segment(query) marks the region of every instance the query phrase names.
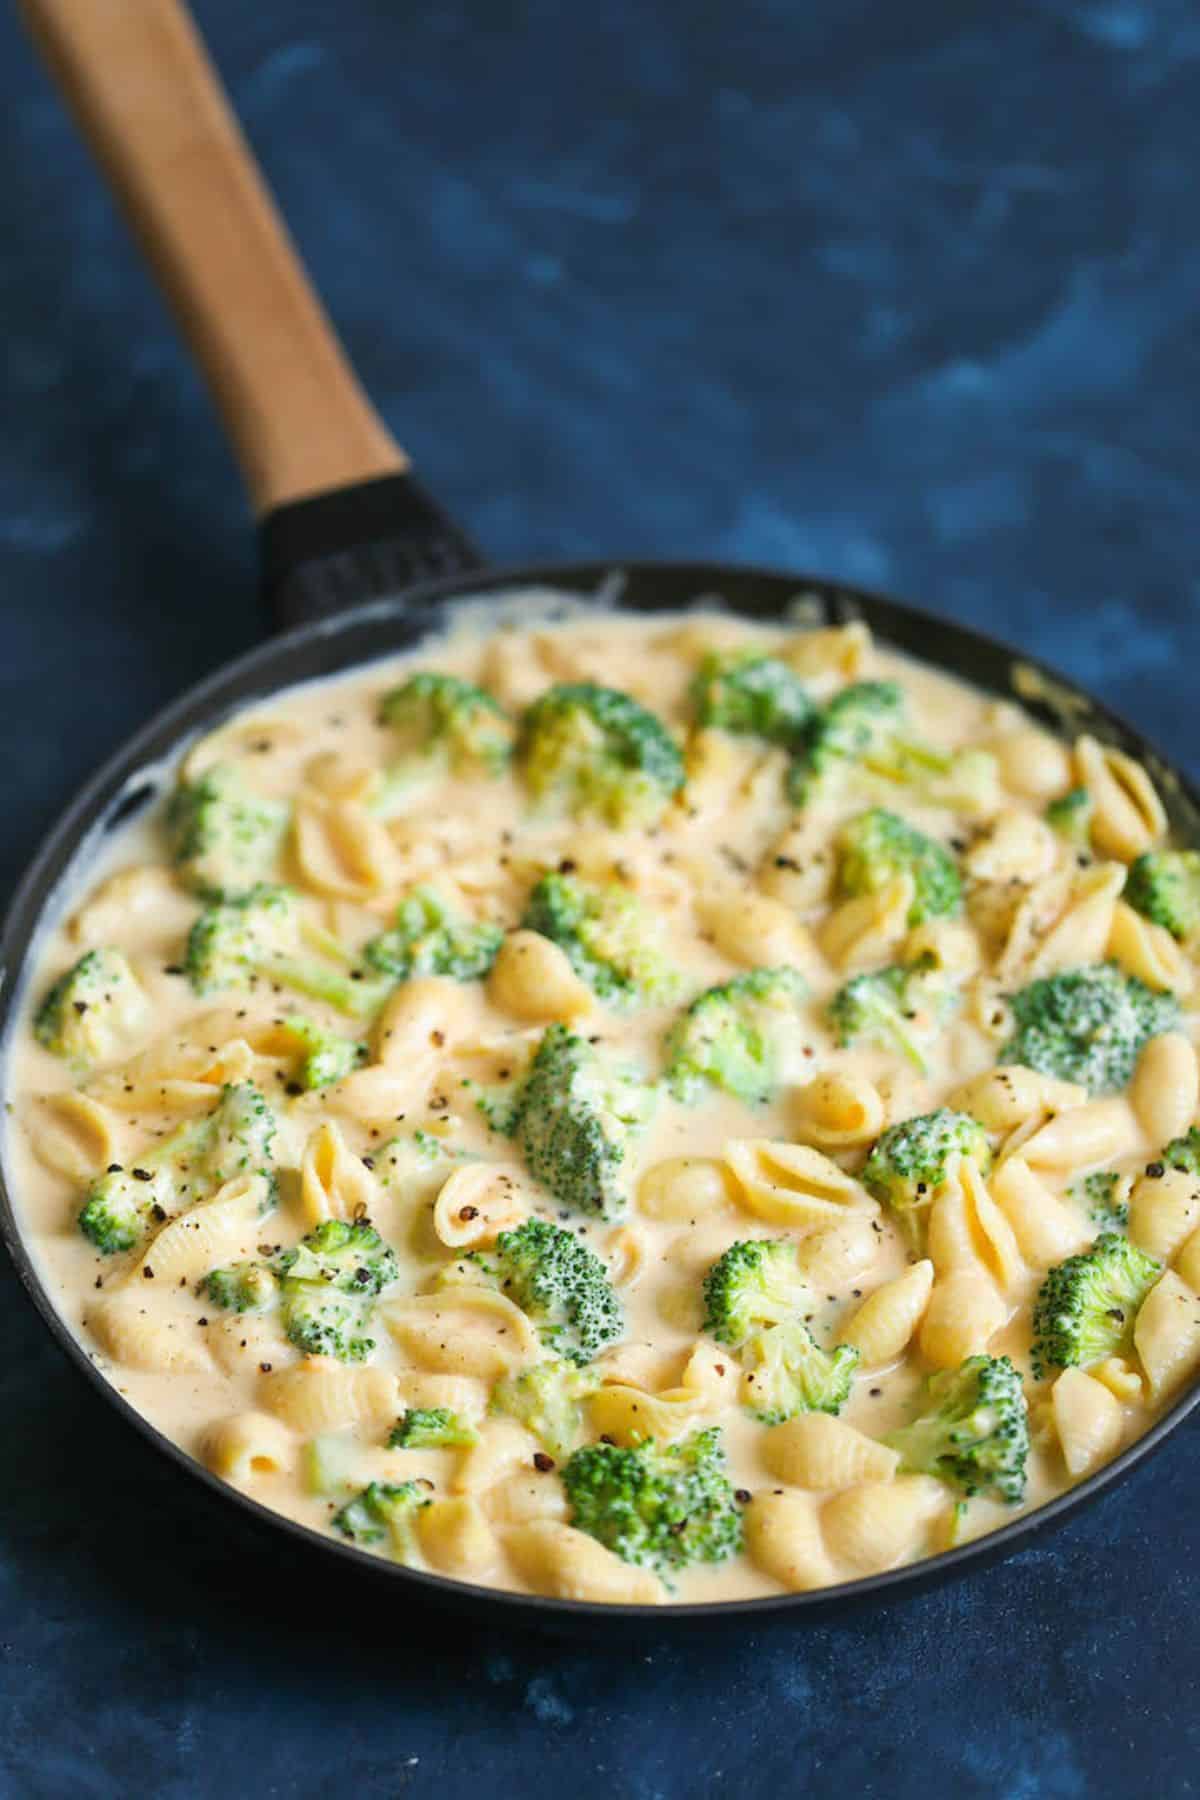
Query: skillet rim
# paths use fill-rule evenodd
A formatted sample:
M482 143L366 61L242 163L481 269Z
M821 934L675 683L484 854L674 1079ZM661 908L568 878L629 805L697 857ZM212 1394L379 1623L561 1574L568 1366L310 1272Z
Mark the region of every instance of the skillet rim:
M695 610L705 601L744 617L780 617L794 602L815 599L830 624L862 616L881 639L943 671L1010 698L1045 720L1046 708L1013 687L1017 669L1033 671L1122 747L1151 762L1170 778L1169 810L1183 808L1200 827L1200 787L1124 717L1041 658L1021 652L996 637L856 584L753 564L643 557L487 566L428 581L267 638L206 676L162 707L109 756L59 813L15 888L0 929L0 1082L4 1087L26 973L25 960L67 877L107 826L138 775L170 761L186 738L233 710L310 681L329 679L387 656L388 649L351 655L317 671L268 680L247 694L236 691L260 672L359 630L396 623L418 640L438 627L441 607L506 589L546 589L638 614ZM933 1584L974 1564L995 1561L1093 1500L1155 1451L1200 1403L1200 1380L1120 1455L1085 1481L998 1529L935 1556L832 1588L731 1600L650 1605L569 1600L483 1586L391 1562L277 1512L218 1478L129 1403L101 1371L55 1305L19 1228L4 1158L0 1152L0 1234L24 1293L71 1365L127 1425L218 1503L232 1504L254 1525L378 1579L400 1584L429 1600L494 1608L517 1622L571 1625L630 1622L668 1624L771 1618L784 1613L849 1613L863 1600ZM631 578L682 584L691 599L629 604L620 587ZM730 584L768 593L777 603L758 612L729 599L722 589ZM974 657L1009 677L1003 684L957 665ZM413 643L391 646L399 655Z

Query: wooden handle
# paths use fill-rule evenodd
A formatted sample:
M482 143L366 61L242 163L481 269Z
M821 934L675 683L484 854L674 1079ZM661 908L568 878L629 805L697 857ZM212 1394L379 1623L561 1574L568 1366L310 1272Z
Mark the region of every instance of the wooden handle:
M316 493L404 470L408 460L370 405L312 288L186 9L176 0L20 0L23 12L122 203L205 374L259 514Z

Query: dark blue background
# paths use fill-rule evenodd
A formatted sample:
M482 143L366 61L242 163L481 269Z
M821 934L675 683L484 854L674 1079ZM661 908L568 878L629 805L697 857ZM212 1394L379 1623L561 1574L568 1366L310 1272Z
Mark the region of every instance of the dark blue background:
M200 0L198 11L241 114L365 381L435 491L497 556L638 550L783 563L881 586L1024 642L1098 689L1197 773L1197 593L1200 16L1188 0L807 0L613 0L597 10L545 0L398 5L395 0ZM856 1620L659 1642L651 1632L616 1653L548 1647L490 1628L464 1644L365 1597L314 1588L305 1564L254 1558L85 1392L0 1271L0 1786L5 1795L504 1795L521 1790L643 1800L723 1794L1043 1796L1195 1792L1199 1750L1195 1608L1200 1453L1194 1424L1090 1514L999 1568ZM0 23L0 300L9 356L0 459L0 766L9 769L0 870L5 892L56 809L91 766L152 708L256 637L252 543L239 485L204 398L94 172L6 12Z

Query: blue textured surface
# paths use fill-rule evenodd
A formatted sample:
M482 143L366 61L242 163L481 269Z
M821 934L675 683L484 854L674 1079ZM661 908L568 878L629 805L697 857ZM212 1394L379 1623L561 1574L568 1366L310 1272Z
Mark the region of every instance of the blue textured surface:
M497 556L643 550L785 563L881 585L1024 642L1101 691L1196 772L1197 587L1200 24L1190 0L885 1L615 0L599 9L473 0L400 9L384 0L202 0L198 10L247 126L366 382L436 492ZM1200 1454L1194 1425L1090 1514L999 1568L854 1620L660 1644L651 1632L619 1654L547 1647L496 1628L426 1647L405 1619L307 1598L306 1571L256 1563L77 1382L0 1270L0 1793L23 1796L513 1794L681 1799L720 1794L1051 1797L1195 1792L1199 1749L1195 1612ZM149 710L255 637L252 549L238 483L199 388L100 185L6 11L0 22L0 283L10 378L0 450L0 762L11 768L0 869L4 891L71 787Z

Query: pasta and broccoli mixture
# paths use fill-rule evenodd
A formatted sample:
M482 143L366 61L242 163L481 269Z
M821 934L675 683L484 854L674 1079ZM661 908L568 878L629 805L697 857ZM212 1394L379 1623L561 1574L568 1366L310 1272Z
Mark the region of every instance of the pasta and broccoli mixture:
M27 1232L64 1314L111 1382L167 1435L264 1505L390 1559L478 1584L593 1602L693 1602L827 1588L976 1538L1088 1476L1139 1435L1200 1367L1200 1142L1193 954L1200 939L1200 852L1170 847L1161 799L1140 765L1090 736L1060 743L1017 708L879 649L861 624L804 630L700 612L655 620L599 614L450 635L394 662L290 693L189 747L166 807L122 829L110 870L45 946L10 1069L10 1162Z

